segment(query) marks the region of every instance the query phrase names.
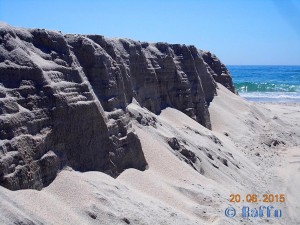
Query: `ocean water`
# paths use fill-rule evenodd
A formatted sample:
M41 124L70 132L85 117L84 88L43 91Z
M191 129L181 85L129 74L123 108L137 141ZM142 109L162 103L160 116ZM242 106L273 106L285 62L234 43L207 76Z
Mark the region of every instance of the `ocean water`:
M300 102L300 66L227 66L229 71L232 76L234 84L240 96L241 96L251 101L266 102Z

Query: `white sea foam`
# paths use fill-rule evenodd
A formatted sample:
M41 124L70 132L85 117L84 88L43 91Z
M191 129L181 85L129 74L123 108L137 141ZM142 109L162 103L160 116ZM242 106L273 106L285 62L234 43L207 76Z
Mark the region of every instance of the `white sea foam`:
M241 97L246 98L246 99L251 101L274 102L279 102L277 101L284 102L300 102L300 93L298 92L248 92L246 93L239 93Z

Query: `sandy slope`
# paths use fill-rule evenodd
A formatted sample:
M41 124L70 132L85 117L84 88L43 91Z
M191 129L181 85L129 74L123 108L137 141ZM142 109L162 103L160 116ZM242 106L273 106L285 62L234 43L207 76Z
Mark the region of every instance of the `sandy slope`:
M116 180L100 172L79 173L68 168L61 172L52 184L41 191L27 190L12 192L0 187L0 224L13 224L17 221L27 224L210 224L284 224L293 225L300 224L299 216L300 188L300 148L300 105L296 104L288 105L249 103L231 93L220 85L217 95L210 107L213 131L209 131L179 111L170 108L166 109L158 116L139 106L135 103L129 105L128 110L134 117L141 115L149 124L143 124L134 120L133 126L140 139L149 168L143 172L132 169L124 171ZM243 196L247 194L285 194L287 203L272 203L273 207L283 209L283 218L264 218L242 219L239 209L247 203L229 203L231 192ZM177 139L181 148L193 153L197 159L193 164L177 150L172 149L168 143L173 138ZM227 218L224 214L224 210L231 205L239 211L235 218ZM256 207L262 204L248 203L252 207Z
M220 90L222 94L214 100L213 105L210 109L213 125L213 130L218 133L228 132L230 139L234 142L237 149L243 152L251 162L255 163L257 170L255 174L248 174L251 176L258 176L258 181L261 186L260 191L261 195L265 193L270 194L285 194L286 203L268 204L283 210L283 218L273 220L274 224L300 224L299 206L300 198L300 180L299 178L300 174L299 165L297 162L297 157L300 152L300 103L291 103L287 104L281 103L257 103L241 102L240 97L231 97L230 93ZM221 121L220 115L226 116L226 120ZM270 225L271 220L265 222ZM261 224L261 219L258 223Z

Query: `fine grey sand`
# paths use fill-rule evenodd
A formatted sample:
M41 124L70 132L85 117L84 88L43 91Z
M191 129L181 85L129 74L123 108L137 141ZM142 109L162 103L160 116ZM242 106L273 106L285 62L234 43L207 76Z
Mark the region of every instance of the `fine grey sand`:
M115 179L101 172L77 172L68 167L61 171L52 183L40 191L34 190L11 191L0 186L0 224L183 224L212 224L216 225L237 224L277 224L300 225L299 207L300 203L300 104L273 104L251 103L232 93L219 84L218 93L209 107L213 131L208 130L192 119L176 109L166 108L157 116L134 101L126 109L135 117L142 116L148 124L134 120L133 127L141 141L143 151L148 165L146 170L127 169ZM242 206L259 207L263 203L230 203L230 194L239 194L244 197L248 194L256 194L261 197L265 194L284 194L286 199L284 203L269 203L264 205L271 205L282 210L283 218L242 218L240 212ZM225 209L230 206L237 208L237 216L228 219L224 213Z

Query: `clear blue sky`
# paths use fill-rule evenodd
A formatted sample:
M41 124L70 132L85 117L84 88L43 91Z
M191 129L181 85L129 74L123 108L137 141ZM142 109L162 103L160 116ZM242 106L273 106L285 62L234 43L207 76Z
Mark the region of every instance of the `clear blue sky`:
M0 0L0 20L17 27L43 28L61 31L65 33L100 34L109 37L125 37L137 40L154 42L161 41L173 43L179 43L192 44L201 49L209 50L217 55L226 65L258 65L262 64L269 65L300 65L300 0L175 0L64 0Z

